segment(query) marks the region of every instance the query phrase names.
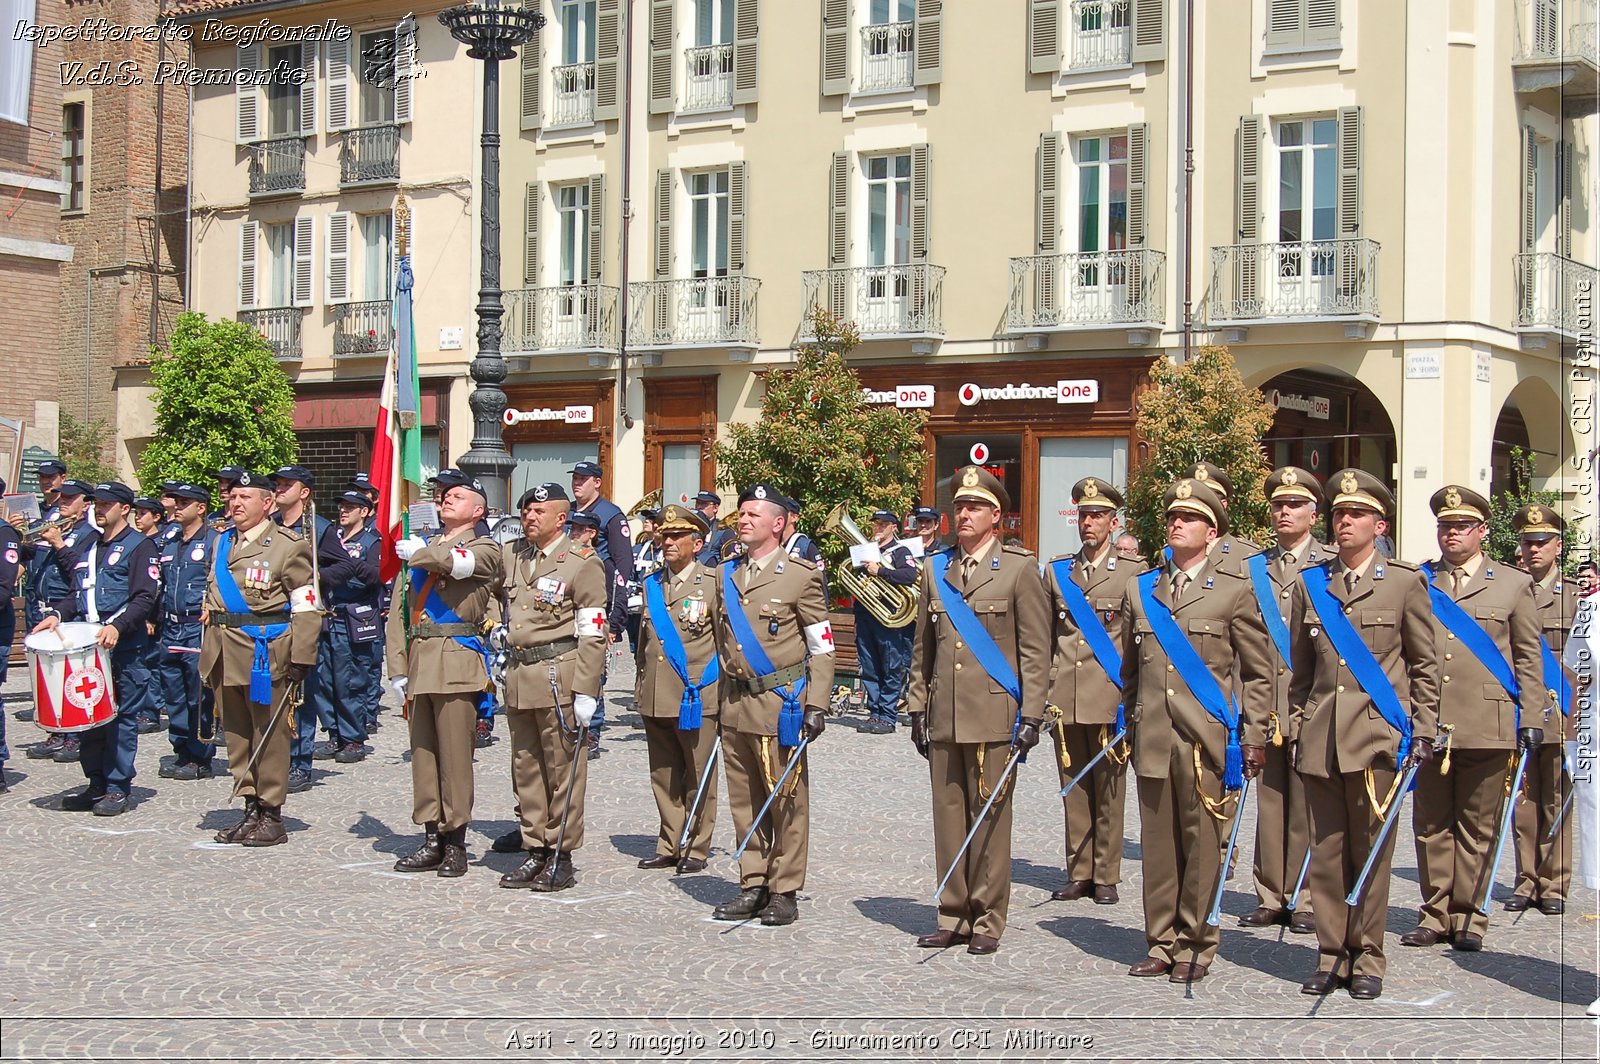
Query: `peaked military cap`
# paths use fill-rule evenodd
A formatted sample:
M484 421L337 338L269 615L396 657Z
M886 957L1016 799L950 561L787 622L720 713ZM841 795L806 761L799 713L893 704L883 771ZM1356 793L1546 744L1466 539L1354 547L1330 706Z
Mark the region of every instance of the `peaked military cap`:
M1212 524L1219 534L1226 533L1228 526L1227 513L1223 506L1222 496L1210 481L1190 478L1184 478L1176 482L1165 494L1163 505L1164 513L1169 515L1176 511L1180 511L1198 514Z
M1541 540L1563 535L1565 523L1562 517L1550 506L1537 503L1530 503L1518 509L1513 516L1513 528L1519 536L1536 540Z
M1124 505L1124 499L1121 493L1112 485L1102 479L1092 476L1082 478L1071 488L1071 501L1081 509L1094 509L1115 510Z
M1264 489L1269 502L1282 498L1301 498L1308 499L1320 507L1325 501L1324 490L1314 474L1302 468L1285 465L1273 471L1266 479Z
M1486 523L1491 508L1489 502L1481 495L1463 486L1451 484L1444 487L1435 492L1428 503L1437 519L1464 518Z
M709 523L702 514L692 508L674 504L662 507L657 531L662 533L687 532L704 537L709 530Z
M1386 518L1393 512L1394 504L1393 495L1381 479L1366 471L1358 468L1347 468L1334 473L1328 480L1335 492L1330 509L1359 507L1374 511Z
M985 469L975 465L967 465L956 472L953 501L967 500L985 503L1003 511L1010 510L1010 497L1001 481Z

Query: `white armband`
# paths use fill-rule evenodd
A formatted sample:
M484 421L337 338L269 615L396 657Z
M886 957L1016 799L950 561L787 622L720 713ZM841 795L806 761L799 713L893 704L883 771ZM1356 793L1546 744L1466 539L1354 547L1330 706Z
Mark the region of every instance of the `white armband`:
M608 634L608 627L604 608L578 608L576 612L576 635L580 638L606 638Z
M834 640L829 622L825 621L815 624L806 626L804 630L809 653L815 656L834 653Z
M311 612L317 610L318 602L315 588L311 583L295 589L290 595L291 613Z
M463 547L457 546L451 550L451 567L450 576L454 579L464 579L474 574L476 562L475 555Z

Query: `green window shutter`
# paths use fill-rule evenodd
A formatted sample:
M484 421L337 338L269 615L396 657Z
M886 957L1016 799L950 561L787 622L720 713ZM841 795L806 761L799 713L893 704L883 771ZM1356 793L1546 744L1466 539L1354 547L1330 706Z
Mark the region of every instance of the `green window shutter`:
M619 119L621 114L620 58L621 20L621 0L597 0L595 35L596 49L595 74L594 121L599 122Z
M1028 69L1030 73L1056 74L1062 67L1061 44L1061 0L1029 0L1027 15L1027 33Z
M239 235L238 308L244 310L253 309L257 303L258 221L243 221L241 225Z
M673 185L673 170L664 168L657 171L655 190L656 212L654 257L654 272L657 279L671 278L672 246Z
M542 97L542 30L535 29L529 39L522 47L519 63L520 69L520 129L524 131L538 130L541 125Z
M649 19L649 56L648 75L649 111L653 114L671 113L675 108L674 85L675 58L674 39L674 14L675 0L652 0Z
M917 144L912 147L911 198L911 258L913 263L925 263L929 261L930 251L930 150L929 144Z
M735 0L734 78L733 103L738 104L754 103L758 100L759 77L759 37L760 15L759 0Z
M1165 59L1167 46L1166 7L1164 0L1130 0L1131 30L1130 60L1134 62L1161 61Z
M589 191L588 269L588 283L597 285L603 283L604 271L604 246L605 178L602 173L590 177L588 181Z
M1306 0L1304 27L1304 42L1307 47L1321 48L1338 46L1340 42L1340 0Z
M829 237L828 264L830 268L842 268L848 266L849 242L848 212L849 200L850 154L846 152L836 152L832 157L829 185Z
M1266 45L1269 49L1287 49L1301 46L1304 42L1304 26L1305 0L1267 0L1267 14Z
M1144 249L1147 243L1147 197L1149 128L1147 123L1130 124L1126 130L1128 146L1127 181L1127 240L1130 249Z
M1360 237L1362 230L1362 110L1359 106L1339 107L1337 114L1337 159L1338 165L1336 215L1336 235L1341 238Z
M914 24L914 52L913 85L938 84L942 79L942 0L916 0Z
M538 182L528 182L525 187L524 222L524 249L523 282L526 287L538 287L540 283L539 224L542 202L542 184Z
M1041 134L1036 160L1035 248L1038 254L1056 254L1060 248L1059 188L1062 147L1062 134L1054 131Z
M737 160L729 165L728 223L729 227L729 270L731 274L743 274L746 269L747 171L747 163Z
M1253 244L1258 242L1260 237L1260 160L1263 132L1263 119L1257 115L1246 115L1241 117L1238 133L1236 161L1236 243Z
M827 96L848 94L850 88L849 65L849 0L822 0L821 77L821 94Z

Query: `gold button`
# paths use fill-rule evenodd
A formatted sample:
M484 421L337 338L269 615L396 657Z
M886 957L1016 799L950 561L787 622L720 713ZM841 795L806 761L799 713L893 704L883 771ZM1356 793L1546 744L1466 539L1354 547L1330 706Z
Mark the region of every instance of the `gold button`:
M736 644L736 650L740 652L742 652L743 648L741 644Z
M1278 669L1278 675L1284 675L1286 670L1281 665Z
M960 671L962 668L962 663L956 662L954 666L954 671Z
M1169 688L1166 692L1169 697L1173 696L1175 695L1175 691Z
M1450 682L1450 676L1445 674L1442 678L1442 683L1446 683Z
M1345 686L1341 684L1337 686L1337 692L1342 694L1345 690Z
M1081 668L1082 666L1082 662L1075 662L1074 665L1075 668Z
M524 626L520 623L518 623L514 626L517 630L521 630Z
M1453 653L1446 653L1444 656L1446 661L1453 660Z
M1455 637L1453 633L1447 633L1447 639L1453 641Z
M1169 663L1167 667L1167 672L1171 672L1175 671L1175 667Z
M1344 611L1345 614L1348 615L1352 614L1352 608L1346 607Z
M964 645L961 641L957 640L955 644L955 649L963 649Z
M660 655L658 655L658 662L664 662L664 656Z
M1086 644L1085 640L1080 639L1077 645L1081 647L1085 646Z
M1346 660L1341 657L1338 661L1338 666L1342 667L1346 666Z

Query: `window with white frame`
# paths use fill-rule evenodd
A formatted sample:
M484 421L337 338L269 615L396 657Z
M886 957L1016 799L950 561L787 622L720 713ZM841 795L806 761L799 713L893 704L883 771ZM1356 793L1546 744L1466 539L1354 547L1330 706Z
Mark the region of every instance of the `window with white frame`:
M1276 150L1278 177L1276 189L1277 241L1281 244L1305 244L1335 240L1337 217L1337 120L1331 116L1278 121L1276 128ZM1335 262L1331 247L1321 251L1309 250L1311 271L1315 276L1330 273ZM1296 258L1279 263L1279 273L1298 273L1303 267L1301 260Z
M910 88L913 83L915 55L915 28L916 0L871 0L867 13L867 24L862 28L861 75L861 91L877 91Z
M868 253L870 266L902 265L911 262L911 234L910 229L912 156L908 153L881 156L869 156L864 161L867 192Z
M735 0L693 0L693 45L686 51L686 78L684 87L683 110L689 112L724 109L732 106L734 93Z
M695 24L695 45L700 47L722 44L731 44L734 39L735 22L734 17L735 0L693 0Z
M267 136L272 137L291 136L302 132L301 113L301 85L296 79L272 77L265 86L267 121ZM274 71L298 69L302 62L302 47L298 44L270 48L267 52L267 68Z
M396 91L395 87L396 57L396 33L391 29L362 33L359 42L360 49L359 78L359 121L362 126L385 125L396 121Z
M588 250L589 208L589 192L587 183L556 186L554 191L558 217L559 263L558 285L568 287L587 284L589 275Z
M561 0L559 14L562 38L562 64L593 63L596 56L595 34L596 0Z
M1079 137L1075 142L1078 186L1078 252L1101 253L1125 250L1128 245L1128 138L1126 134Z
M358 215L361 262L361 289L357 297L364 301L380 301L392 298L392 214L388 212Z
M727 168L714 171L690 173L687 177L691 224L691 245L690 252L691 276L695 278L727 276L729 269L729 227L728 204L729 174Z
M261 227L264 236L267 260L266 306L272 308L286 308L294 305L294 278L295 256L294 225L290 224L266 224Z
M1130 0L1072 0L1070 11L1070 53L1067 66L1076 70L1121 66L1130 63L1132 42Z
M596 0L562 0L559 6L560 53L561 63L551 69L553 95L550 122L553 126L586 125L594 120L596 57Z

